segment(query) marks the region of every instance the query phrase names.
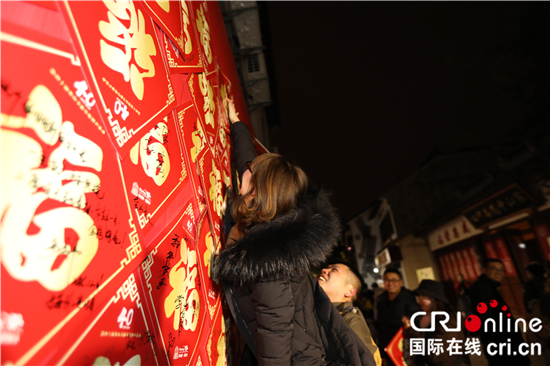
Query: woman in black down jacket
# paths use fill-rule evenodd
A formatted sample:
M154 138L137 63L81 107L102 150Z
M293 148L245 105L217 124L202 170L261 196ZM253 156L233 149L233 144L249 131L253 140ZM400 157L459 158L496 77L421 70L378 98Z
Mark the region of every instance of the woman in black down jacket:
M228 105L235 162L241 182L241 195L235 199L231 211L236 223L230 231L226 247L221 251L218 269L230 310L254 357L242 357L245 363L264 365L375 365L374 360L366 347L348 327L309 272L309 267L321 264L331 252L340 234L340 226L336 215L325 194L309 185L305 173L278 154L264 154L256 157L247 124L238 121L232 101L228 100Z

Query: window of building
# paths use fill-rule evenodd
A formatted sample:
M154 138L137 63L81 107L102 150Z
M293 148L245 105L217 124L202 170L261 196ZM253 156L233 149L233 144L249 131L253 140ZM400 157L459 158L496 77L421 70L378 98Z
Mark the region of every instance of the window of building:
M256 52L256 54L252 54L247 56L247 65L248 73L252 73L259 72L260 68L259 56Z

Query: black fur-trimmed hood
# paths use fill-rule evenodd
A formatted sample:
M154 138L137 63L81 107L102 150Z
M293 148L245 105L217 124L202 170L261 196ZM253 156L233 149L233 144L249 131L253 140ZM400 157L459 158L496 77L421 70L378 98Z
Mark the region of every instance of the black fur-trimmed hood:
M256 225L239 241L224 248L220 254L218 269L219 277L223 280L236 285L249 285L259 280L285 276L292 277L309 270L309 266L317 266L323 263L333 250L341 233L341 228L336 212L329 202L327 193L322 190L310 189L298 206L288 213L269 222Z

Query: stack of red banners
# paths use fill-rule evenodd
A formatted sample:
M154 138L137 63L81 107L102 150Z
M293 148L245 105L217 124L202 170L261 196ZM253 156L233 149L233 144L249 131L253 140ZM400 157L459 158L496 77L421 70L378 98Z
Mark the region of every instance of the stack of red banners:
M223 211L232 186L231 150L224 98L233 98L241 118L249 125L244 99L218 2L159 1L127 2L69 2L1 2L1 63L2 209L1 213L2 337L2 364L111 365L226 365L227 346L234 344L222 310L221 287L215 273L219 253L224 244Z

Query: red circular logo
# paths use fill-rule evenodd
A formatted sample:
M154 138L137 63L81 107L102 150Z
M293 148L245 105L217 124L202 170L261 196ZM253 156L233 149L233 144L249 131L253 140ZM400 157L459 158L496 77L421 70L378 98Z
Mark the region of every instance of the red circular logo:
M487 311L487 305L484 303L482 302L477 305L477 309L478 313L483 314Z
M466 318L465 322L465 326L467 330L471 332L475 332L479 330L481 326L481 321L479 317L475 315L471 315Z
M491 300L490 302L490 306L494 308L498 305L498 302L495 300Z

